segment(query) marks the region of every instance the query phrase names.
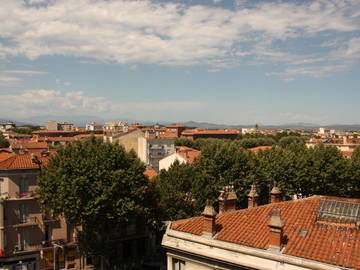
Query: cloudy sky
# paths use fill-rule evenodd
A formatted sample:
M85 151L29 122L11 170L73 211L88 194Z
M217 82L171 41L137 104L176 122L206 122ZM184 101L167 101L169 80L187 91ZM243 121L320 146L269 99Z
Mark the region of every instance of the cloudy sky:
M68 118L86 115L108 119L126 118L140 120L171 121L185 121L190 120L234 124L272 124L306 122L325 124L336 123L360 123L360 0L293 0L289 1L231 0L147 0L1 0L0 19L0 119L26 120L31 117L60 115Z

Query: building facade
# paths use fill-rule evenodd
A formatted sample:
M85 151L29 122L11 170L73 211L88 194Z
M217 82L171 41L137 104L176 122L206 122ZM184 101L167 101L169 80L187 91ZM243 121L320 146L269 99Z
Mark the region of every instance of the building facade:
M271 194L272 203L257 207L258 195L255 188L249 194L249 208L240 210L229 209L218 214L214 210L211 202L207 203L202 216L171 222L163 238L162 244L167 251L168 270L210 270L217 269L228 270L232 269L295 270L315 269L319 270L360 269L360 199L353 199L325 196L313 196L305 199L281 202L281 192L274 188ZM220 206L225 204L220 201Z
M75 228L66 223L62 218L54 218L48 213L43 213L35 197L35 191L37 187L37 180L41 163L46 163L48 159L47 155L39 155L37 159L39 163L34 163L34 156L29 153L18 154L14 153L2 154L0 161L0 188L1 192L0 207L0 269L13 270L64 269L89 269L81 260L78 252L75 240Z

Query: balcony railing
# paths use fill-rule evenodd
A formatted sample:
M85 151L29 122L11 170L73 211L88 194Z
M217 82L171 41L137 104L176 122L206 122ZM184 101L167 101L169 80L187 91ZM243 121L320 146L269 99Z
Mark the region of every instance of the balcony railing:
M15 228L31 226L38 226L42 227L42 225L40 221L39 221L37 217L33 217L21 216L19 217L18 218L18 222L14 222L14 223L13 227Z
M16 192L16 198L32 198L34 196L34 192L32 191L26 191L28 192L23 192L19 193L21 192Z

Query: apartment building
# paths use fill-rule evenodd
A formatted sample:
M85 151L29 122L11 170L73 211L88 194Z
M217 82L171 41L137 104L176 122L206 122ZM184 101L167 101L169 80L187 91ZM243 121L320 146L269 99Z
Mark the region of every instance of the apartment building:
M236 197L231 191L220 196L219 201L220 214L216 212L211 201L208 201L201 216L171 222L163 238L162 244L167 251L167 270L174 270L208 270L218 269L225 270L235 269L288 270L297 270L314 269L321 270L360 269L360 199L354 199L326 196L313 196L308 198L290 201L281 201L281 191L275 187L271 192L271 203L260 206L256 205L259 199L255 186L253 186L249 194L249 205L247 209L235 210L235 203Z
M34 152L12 153L0 153L0 191L1 195L0 206L0 269L12 270L17 269L25 270L52 269L87 269L85 265L81 265L80 259L75 242L75 231L73 227L69 225L62 218L54 218L48 213L43 213L35 198L35 191L37 187L37 178L42 164L46 164L51 154L47 152L33 151Z
M57 130L55 131L61 130L65 130L67 131L74 130L74 125L73 123L65 122L51 121L47 121L45 124L45 129L48 130Z
M13 128L17 127L16 126L15 123L14 123L10 121L4 123L0 123L0 132L5 132L10 129Z
M87 123L85 129L88 131L102 131L103 127L103 125L99 123L95 122L89 122L91 123Z
M138 155L140 159L148 166L152 168L157 172L159 172L159 164L160 160L169 155L175 152L175 138L173 137L159 136L155 133L146 132L144 137L138 137Z

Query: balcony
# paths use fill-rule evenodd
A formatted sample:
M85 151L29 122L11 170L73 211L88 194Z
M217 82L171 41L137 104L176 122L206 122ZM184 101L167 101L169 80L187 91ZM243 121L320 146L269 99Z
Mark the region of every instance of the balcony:
M13 251L14 254L26 253L29 252L40 251L41 249L41 245L26 245L28 246L20 245L16 245Z
M37 217L26 217L22 216L24 217L18 217L18 222L13 222L16 223L12 226L15 228L19 228L31 226L37 226L42 227L40 222Z
M33 198L34 194L34 192L32 191L27 191L29 192L25 192L19 193L21 192L16 192L16 198L18 199L22 199Z

